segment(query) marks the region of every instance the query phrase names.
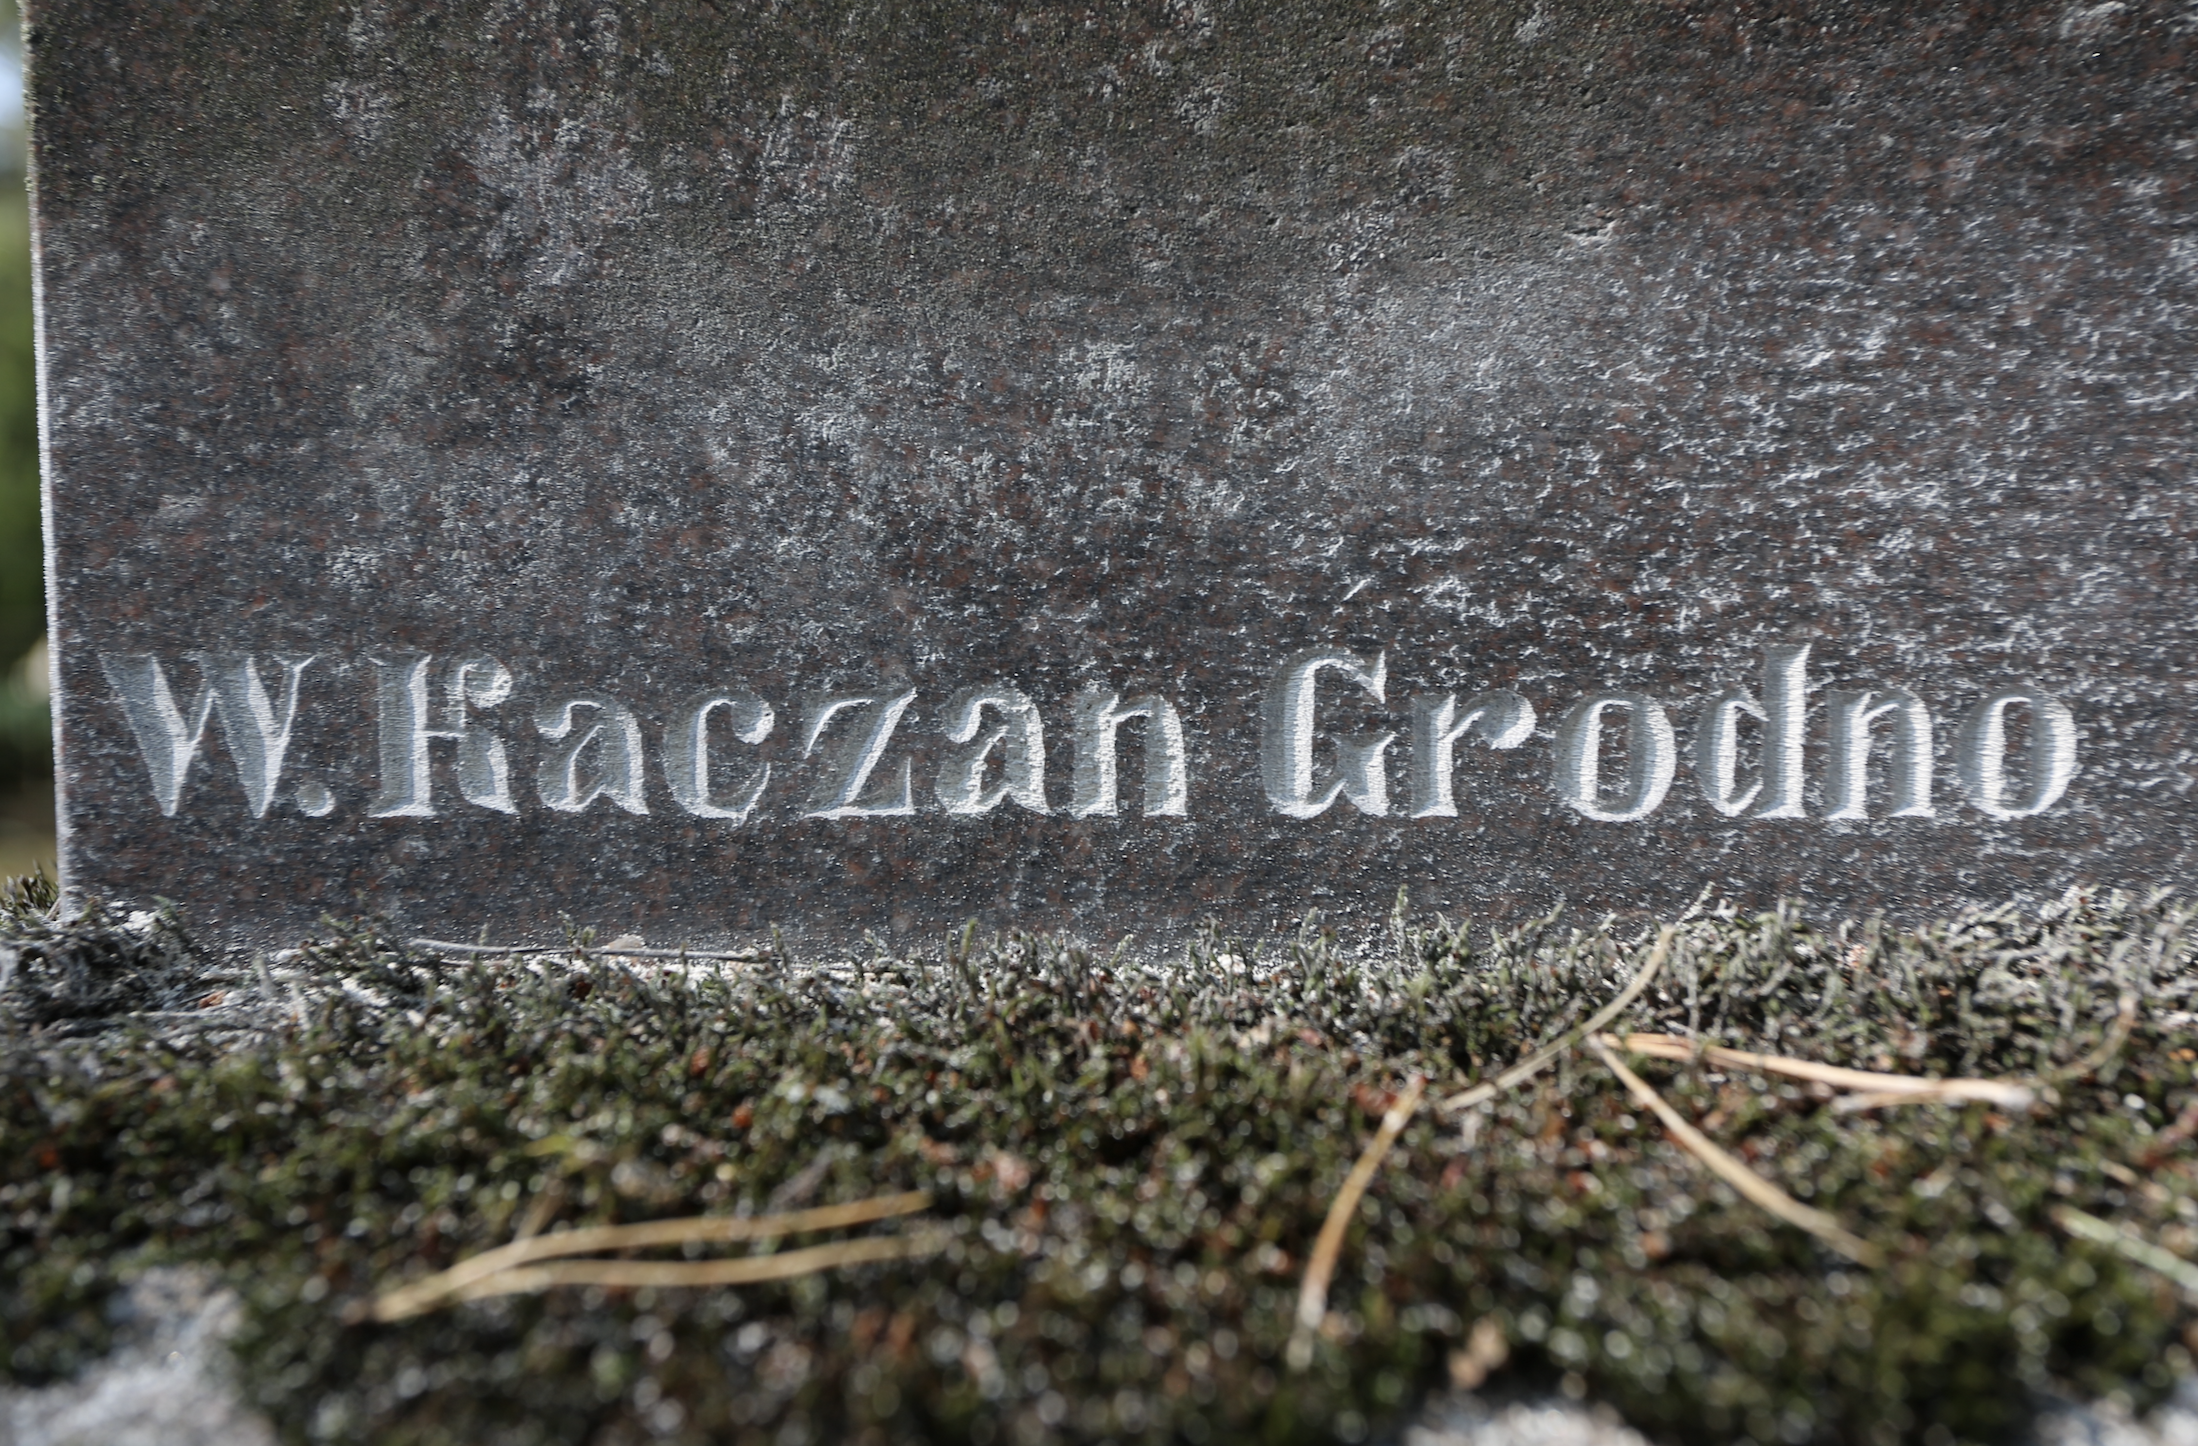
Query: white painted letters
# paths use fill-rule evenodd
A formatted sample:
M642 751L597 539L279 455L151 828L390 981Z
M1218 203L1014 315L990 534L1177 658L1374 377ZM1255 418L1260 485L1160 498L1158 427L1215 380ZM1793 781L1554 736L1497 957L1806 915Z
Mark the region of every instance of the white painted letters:
M1143 719L1144 817L1184 817L1187 812L1188 772L1183 728L1177 711L1167 700L1151 694L1136 696L1124 705L1117 691L1094 685L1078 692L1072 701L1073 741L1072 800L1068 812L1072 817L1115 816L1118 812L1118 730L1128 720Z
M1384 755L1395 736L1393 732L1336 739L1338 760L1335 775L1316 793L1313 758L1317 683L1322 670L1335 670L1381 703L1385 693L1386 654L1379 654L1370 666L1345 651L1312 649L1295 654L1278 670L1266 693L1262 714L1261 769L1266 795L1279 813L1291 818L1311 818L1325 812L1340 794L1361 812L1380 817L1388 812Z

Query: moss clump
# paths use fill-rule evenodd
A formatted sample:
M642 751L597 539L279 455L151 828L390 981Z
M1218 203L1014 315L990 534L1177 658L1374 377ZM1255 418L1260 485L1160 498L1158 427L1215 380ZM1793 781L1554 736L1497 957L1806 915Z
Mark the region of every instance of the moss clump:
M250 1323L238 1346L248 1387L292 1439L430 1442L1358 1439L1411 1406L1483 1318L1512 1344L1505 1380L1599 1397L1655 1437L1707 1441L1999 1440L2017 1431L2042 1392L2153 1400L2190 1368L2185 1304L2146 1268L2055 1231L2050 1209L2072 1204L2188 1256L2198 1241L2186 909L2165 901L2075 896L2042 914L1974 913L1919 931L1811 927L1794 910L1695 917L1627 1026L1868 1067L2048 1080L2028 1116L1941 1106L1841 1115L1805 1087L1648 1061L1636 1066L1719 1142L1887 1251L1883 1270L1860 1270L1714 1184L1583 1055L1467 1117L1423 1108L1372 1187L1331 1294L1332 1323L1306 1373L1282 1364L1302 1261L1338 1184L1400 1079L1422 1071L1442 1096L1573 1025L1630 978L1644 947L1632 934L1543 920L1495 935L1394 921L1355 944L1315 921L1284 947L1255 953L1214 932L1169 966L1144 966L1049 939L956 940L939 958L639 972L580 950L576 962L433 962L358 924L272 968L239 970L196 1017L164 1009L84 1035L82 1016L8 1009L0 1072L0 1358L19 1381L65 1372L102 1347L102 1298L150 1263L211 1262L246 1296ZM911 1187L931 1191L954 1242L941 1256L742 1290L555 1293L474 1303L393 1326L344 1325L344 1304L511 1238L521 1221L606 1222L842 1200ZM50 958L93 956L175 928L160 917L56 924L18 895L4 937L22 959L1 1002L52 987Z

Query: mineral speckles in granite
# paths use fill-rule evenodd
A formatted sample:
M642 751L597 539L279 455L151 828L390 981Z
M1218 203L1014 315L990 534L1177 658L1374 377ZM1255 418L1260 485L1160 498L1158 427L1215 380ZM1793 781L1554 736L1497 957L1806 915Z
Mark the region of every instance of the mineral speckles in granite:
M935 930L967 919L1160 940L1211 915L1248 927L1394 896L1455 914L1675 906L1702 887L1894 911L2187 875L2198 550L2193 548L2188 26L2173 7L1856 7L1826 19L1770 6L1204 6L1091 11L928 5L887 17L829 7L280 5L203 15L150 4L47 3L30 17L67 885L85 894L181 897L228 937L269 936L364 902L421 929L551 934L563 914L668 942Z

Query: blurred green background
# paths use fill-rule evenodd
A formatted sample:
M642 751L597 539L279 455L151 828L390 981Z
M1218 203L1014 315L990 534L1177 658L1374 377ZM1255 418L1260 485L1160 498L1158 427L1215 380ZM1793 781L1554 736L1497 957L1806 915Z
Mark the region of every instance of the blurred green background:
M51 742L43 641L44 613L31 279L19 22L13 0L0 0L0 877L23 872L42 862L50 871L53 857Z

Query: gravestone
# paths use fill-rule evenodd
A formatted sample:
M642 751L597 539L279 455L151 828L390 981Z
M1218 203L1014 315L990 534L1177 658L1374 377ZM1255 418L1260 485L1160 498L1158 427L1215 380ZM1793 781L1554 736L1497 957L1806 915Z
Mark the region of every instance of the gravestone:
M2194 15L2181 3L1793 6L1684 3L917 5L38 1L29 28L65 887L80 895L177 898L223 938L276 938L363 902L426 934L546 939L565 917L667 943L936 934L966 919L1164 941L1214 916L1241 930L1410 899L1453 916L1677 908L1702 889L1894 913L2188 879L2198 748L2189 720L2198 637Z

